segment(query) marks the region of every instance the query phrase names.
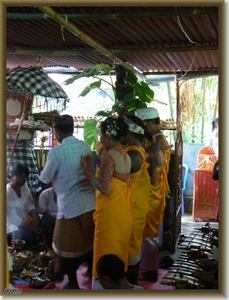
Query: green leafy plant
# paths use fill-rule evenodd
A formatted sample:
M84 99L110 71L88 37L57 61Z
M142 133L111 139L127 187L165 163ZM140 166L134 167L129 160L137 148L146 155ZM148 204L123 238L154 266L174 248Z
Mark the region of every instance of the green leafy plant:
M68 79L63 83L67 85L72 83L76 80L82 78L93 78L94 81L83 89L79 96L84 97L94 89L98 89L102 91L113 100L114 98L114 103L111 110L102 111L98 111L95 115L98 121L89 119L84 122L84 139L94 151L98 139L98 129L97 122L104 118L114 114L123 115L133 115L137 108L147 108L147 104L151 103L154 97L154 92L147 83L140 79L132 72L123 68L122 66L112 66L108 64L96 64L96 65L77 74ZM113 93L113 97L108 94L102 87L103 82L111 86ZM116 75L116 80L114 84L112 76Z

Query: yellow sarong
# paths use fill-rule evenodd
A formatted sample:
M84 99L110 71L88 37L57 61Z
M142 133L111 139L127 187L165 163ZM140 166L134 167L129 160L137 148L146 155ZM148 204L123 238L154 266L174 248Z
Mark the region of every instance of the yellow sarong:
M131 185L123 182L113 177L110 190L107 194L102 194L100 191L96 190L96 209L93 216L95 225L93 260L93 269L92 273L94 278L98 277L96 266L100 257L105 254L117 254L124 262L126 267L125 271L127 271L128 261L128 250L132 227L133 207L133 202L131 190ZM95 175L98 176L100 170L98 168Z
M149 205L150 183L150 178L147 169L149 167L149 163L147 163L145 158L145 154L141 148L137 146L130 146L125 148L126 152L133 150L135 150L139 152L142 158L142 165L141 169L137 172L131 174L130 178L130 182L136 184L136 187L132 190L133 202L134 206L133 215L133 220L132 231L129 246L129 259L134 258L139 252L141 248L142 244L143 231L146 223L146 216L149 210Z
M143 233L143 237L146 238L153 238L158 236L159 234L160 223L163 221L164 213L166 202L166 194L169 190L168 182L167 180L167 176L166 165L162 166L157 167L157 181L155 185L151 185L150 188L149 210L149 211L147 215L146 225Z

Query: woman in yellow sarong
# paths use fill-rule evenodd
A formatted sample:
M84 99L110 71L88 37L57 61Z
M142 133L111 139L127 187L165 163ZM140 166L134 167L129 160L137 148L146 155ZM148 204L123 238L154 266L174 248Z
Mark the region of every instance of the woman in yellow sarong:
M149 207L149 211L147 215L146 225L143 233L142 258L140 264L140 268L147 271L139 275L139 280L145 280L149 281L156 282L158 277L157 271L159 260L159 241L160 225L163 220L165 207L166 203L165 200L166 194L169 189L167 182L166 160L164 155L160 149L160 145L154 143L153 139L149 131L145 129L145 133L144 137L140 139L142 147L144 147L146 154L146 160L150 165L148 169L149 174L151 182L150 189Z
M160 144L160 148L164 155L165 155L166 163L166 169L167 175L169 171L170 155L170 151L172 147L168 142L161 129L160 119L158 111L154 108L153 107L150 107L146 108L136 109L135 115L142 119L143 122L152 136L155 144ZM163 223L162 221L160 225L159 244L162 245L163 233ZM168 185L168 180L167 176L163 179L165 179L165 185Z
M133 211L133 220L132 231L129 245L128 266L127 276L127 280L133 284L138 284L138 277L139 267L141 256L141 250L143 235L143 231L145 227L146 221L146 216L149 210L149 202L150 182L150 178L147 169L149 165L146 161L145 155L145 151L140 147L140 143L139 141L140 137L144 135L144 125L140 118L133 116L124 117L129 127L129 132L127 136L121 140L126 146L125 150L129 155L131 159L131 169L130 182L137 185L132 189L133 195L134 210Z
M87 157L82 157L82 165L86 176L96 189L96 208L94 214L95 231L94 235L93 256L92 285L92 289L102 289L101 284L96 280L98 276L96 269L97 262L102 255L107 254L116 254L124 261L127 272L128 258L128 250L132 227L133 208L133 204L130 181L130 175L131 161L129 156L121 145L121 138L127 135L128 131L128 127L123 118L114 118L110 117L101 123L100 130L100 141L104 148L98 159L98 168L95 176L87 170Z

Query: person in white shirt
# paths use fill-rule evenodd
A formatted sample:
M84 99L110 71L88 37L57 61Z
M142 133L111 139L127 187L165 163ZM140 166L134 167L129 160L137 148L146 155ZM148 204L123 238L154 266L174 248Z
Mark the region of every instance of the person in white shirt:
M57 195L57 204L58 208L53 237L52 247L55 254L54 265L54 274L67 274L69 280L66 289L79 289L79 287L76 275L76 271L81 264L85 261L85 257L92 254L94 235L94 228L93 215L95 208L95 190L84 174L81 164L81 155L89 157L87 162L89 170L93 171L92 158L92 152L89 146L83 141L73 137L74 125L73 117L69 115L58 115L53 117L53 128L56 139L60 144L53 148L48 153L46 163L40 175L39 179L41 184L49 184L51 181Z
M34 201L26 182L29 175L29 170L25 165L17 164L12 171L12 176L10 182L6 186L7 213L6 216L6 230L9 244L10 239L22 239L27 242L27 246L32 245L35 241L35 237L41 234L42 231L39 227L39 216L36 211Z
M42 191L39 197L38 206L38 212L41 216L40 226L44 235L45 235L46 241L47 246L51 248L52 246L52 240L55 223L56 219L57 211L57 196L53 187L51 187Z

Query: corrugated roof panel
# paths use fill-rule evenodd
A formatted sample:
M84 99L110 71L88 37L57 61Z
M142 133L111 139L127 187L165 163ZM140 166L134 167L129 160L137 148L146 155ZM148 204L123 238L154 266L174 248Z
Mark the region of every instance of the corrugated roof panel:
M41 66L70 66L80 70L91 67L97 63L113 63L114 56L131 64L141 71L148 71L153 70L161 72L172 72L180 70L193 70L218 69L219 61L217 49L213 47L219 44L218 36L219 26L218 7L189 7L145 6L137 7L133 6L113 7L92 7L52 7L55 11L63 16L89 37L112 53L111 57L98 51L96 47L69 31L51 18L43 13L36 7L16 7L8 6L6 11L14 14L7 20L7 46L9 50L7 54L7 67L12 68L19 65L24 66L35 65L37 56L41 56ZM198 16L198 12L202 9L209 9L209 13L202 12ZM190 48L196 45L200 48L195 52ZM63 55L53 53L59 51L65 51ZM23 13L29 14L26 18L22 19ZM142 53L143 49L148 49L148 53ZM19 49L27 54L19 54ZM84 52L74 54L74 50ZM150 53L150 48L157 52ZM117 54L113 53L112 50L118 50ZM204 45L212 47L204 49Z

